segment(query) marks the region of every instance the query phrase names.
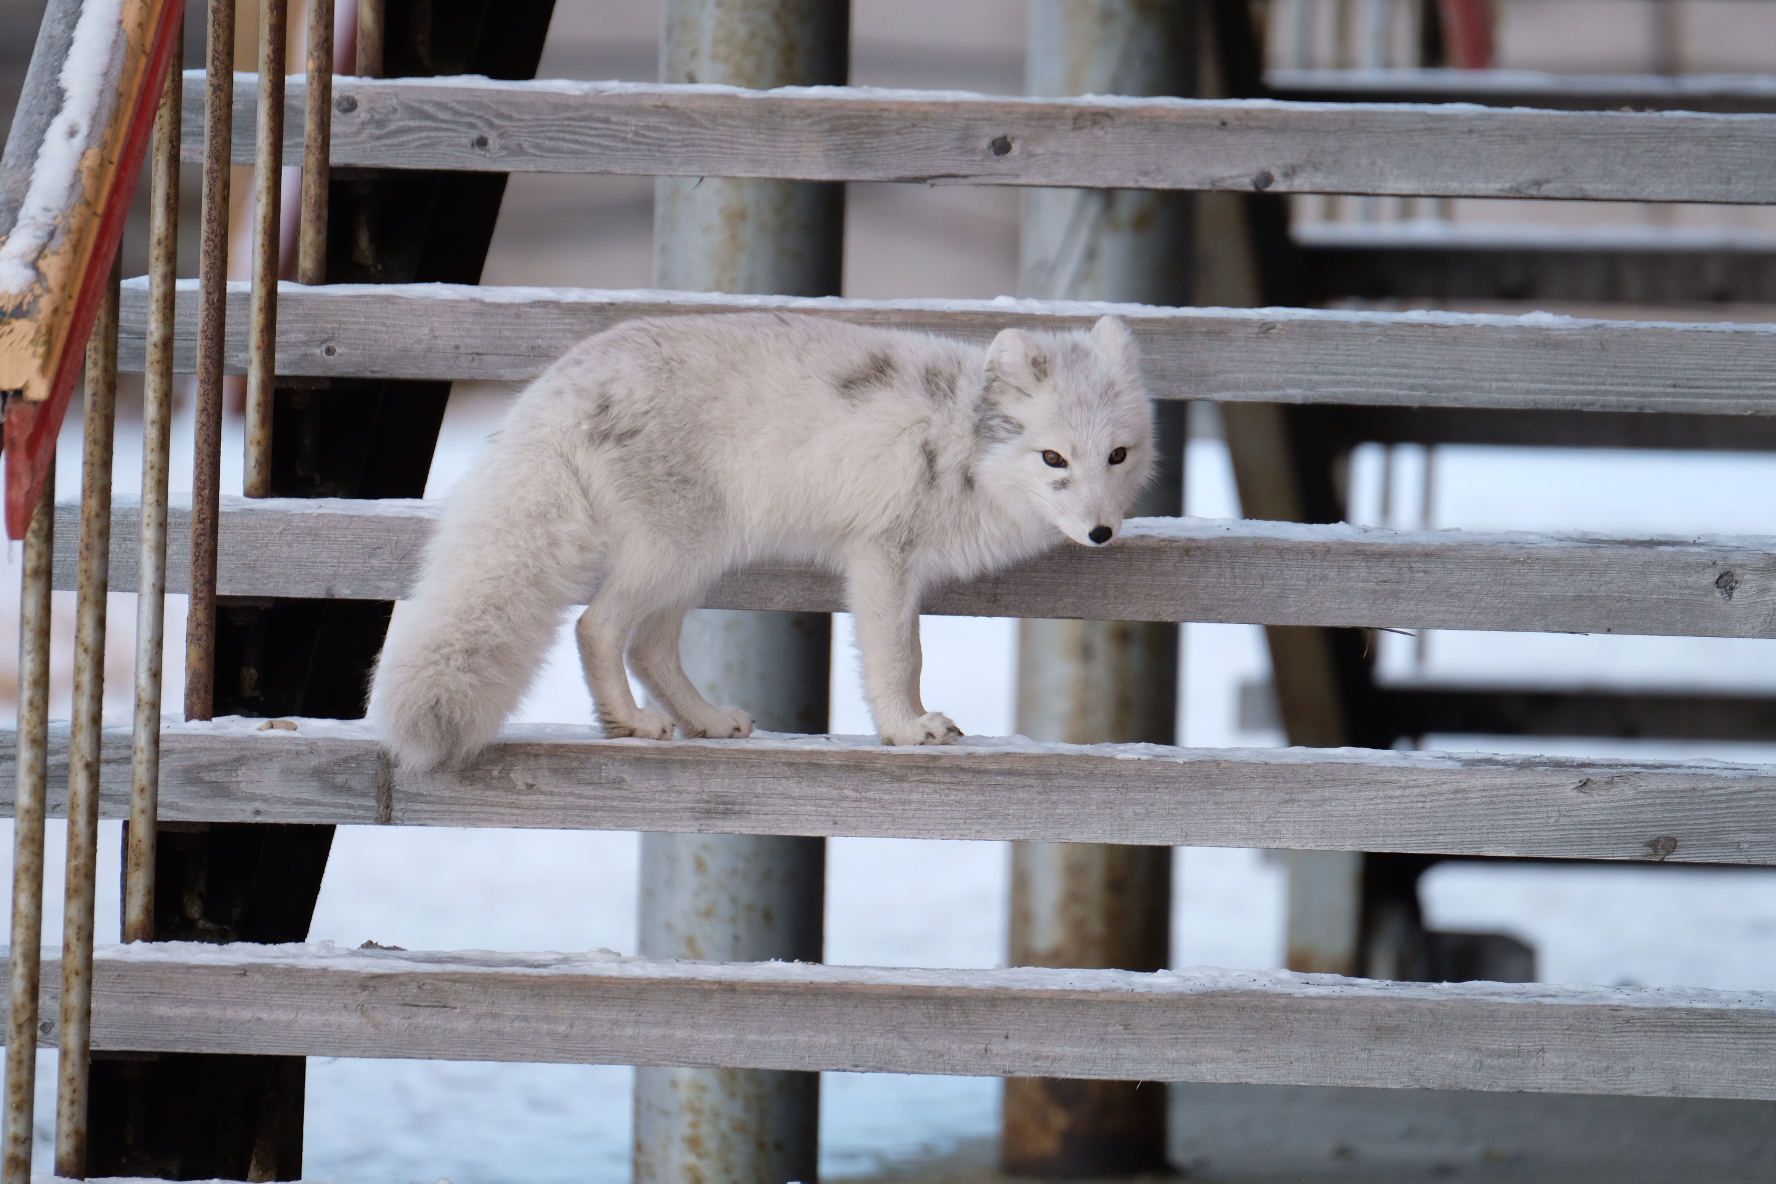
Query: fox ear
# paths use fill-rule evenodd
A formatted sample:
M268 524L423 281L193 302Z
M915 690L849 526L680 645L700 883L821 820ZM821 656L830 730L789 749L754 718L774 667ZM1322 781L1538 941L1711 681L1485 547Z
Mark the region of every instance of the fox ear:
M1051 369L1049 360L1032 337L1016 328L1007 328L998 333L988 349L986 364L987 372L1023 394L1029 394L1048 379Z
M1132 334L1123 319L1113 316L1102 316L1092 327L1091 336L1095 345L1113 364L1130 370L1139 369L1139 349Z

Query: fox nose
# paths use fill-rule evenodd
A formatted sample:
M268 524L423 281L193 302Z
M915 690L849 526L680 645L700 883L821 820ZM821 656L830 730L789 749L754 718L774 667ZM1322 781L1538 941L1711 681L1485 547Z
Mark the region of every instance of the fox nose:
M1088 538L1094 545L1103 545L1111 539L1114 531L1107 525L1098 525L1088 532Z

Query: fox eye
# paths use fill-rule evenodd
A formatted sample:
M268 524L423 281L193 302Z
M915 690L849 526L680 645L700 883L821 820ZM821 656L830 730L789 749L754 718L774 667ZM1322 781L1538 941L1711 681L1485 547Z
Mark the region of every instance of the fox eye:
M1123 447L1116 447L1110 454L1108 459L1111 465L1115 465L1123 463L1126 459L1127 455L1127 449Z
M1041 455L1046 465L1055 468L1068 468L1068 462L1065 457L1053 450L1044 450Z

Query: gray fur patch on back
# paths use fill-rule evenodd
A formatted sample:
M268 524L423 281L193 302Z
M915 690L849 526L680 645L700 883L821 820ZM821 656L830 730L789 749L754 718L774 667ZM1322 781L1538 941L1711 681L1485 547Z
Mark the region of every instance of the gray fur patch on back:
M928 441L921 445L921 450L926 472L926 480L929 485L935 485L938 480L938 455L934 446Z
M859 401L868 397L873 389L889 387L894 381L898 372L897 363L891 355L883 351L872 351L859 368L838 378L835 383L835 387L840 396L850 401Z
M956 368L950 364L933 362L926 365L921 376L922 386L927 398L934 403L941 404L953 401L955 397L959 374Z

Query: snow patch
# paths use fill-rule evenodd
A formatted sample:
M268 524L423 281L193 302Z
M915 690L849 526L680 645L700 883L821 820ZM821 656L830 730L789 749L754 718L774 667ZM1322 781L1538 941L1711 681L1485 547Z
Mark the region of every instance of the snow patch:
M845 986L1034 991L1097 991L1180 996L1229 993L1250 993L1320 998L1372 998L1649 1008L1776 1011L1776 992L1570 984L1410 983L1347 978L1336 975L1201 967L1153 972L1035 968L955 969L865 967L793 962L719 963L647 959L600 949L582 952L413 951L386 949L344 949L331 942L272 945L159 942L101 946L95 957L112 963L149 963L239 967L252 966L368 974L483 973Z
M439 300L486 304L569 304L686 306L697 311L716 312L769 309L790 312L1028 315L1091 319L1110 314L1134 322L1191 320L1253 323L1270 326L1339 323L1377 326L1395 324L1622 333L1656 329L1667 333L1776 335L1776 324L1669 322L1582 318L1544 312L1513 315L1421 310L1387 311L1280 307L1258 308L1175 307L1130 303L1037 300L1003 295L990 299L904 299L870 300L835 297L788 297L646 289L614 290L564 287L478 286L436 283L388 285L342 284L318 288L282 281L279 301L373 299L381 304L394 300ZM247 281L231 281L228 292L245 298L251 287ZM178 280L179 292L198 292L198 279ZM145 277L125 281L125 289L147 291ZM989 330L972 330L977 337Z

